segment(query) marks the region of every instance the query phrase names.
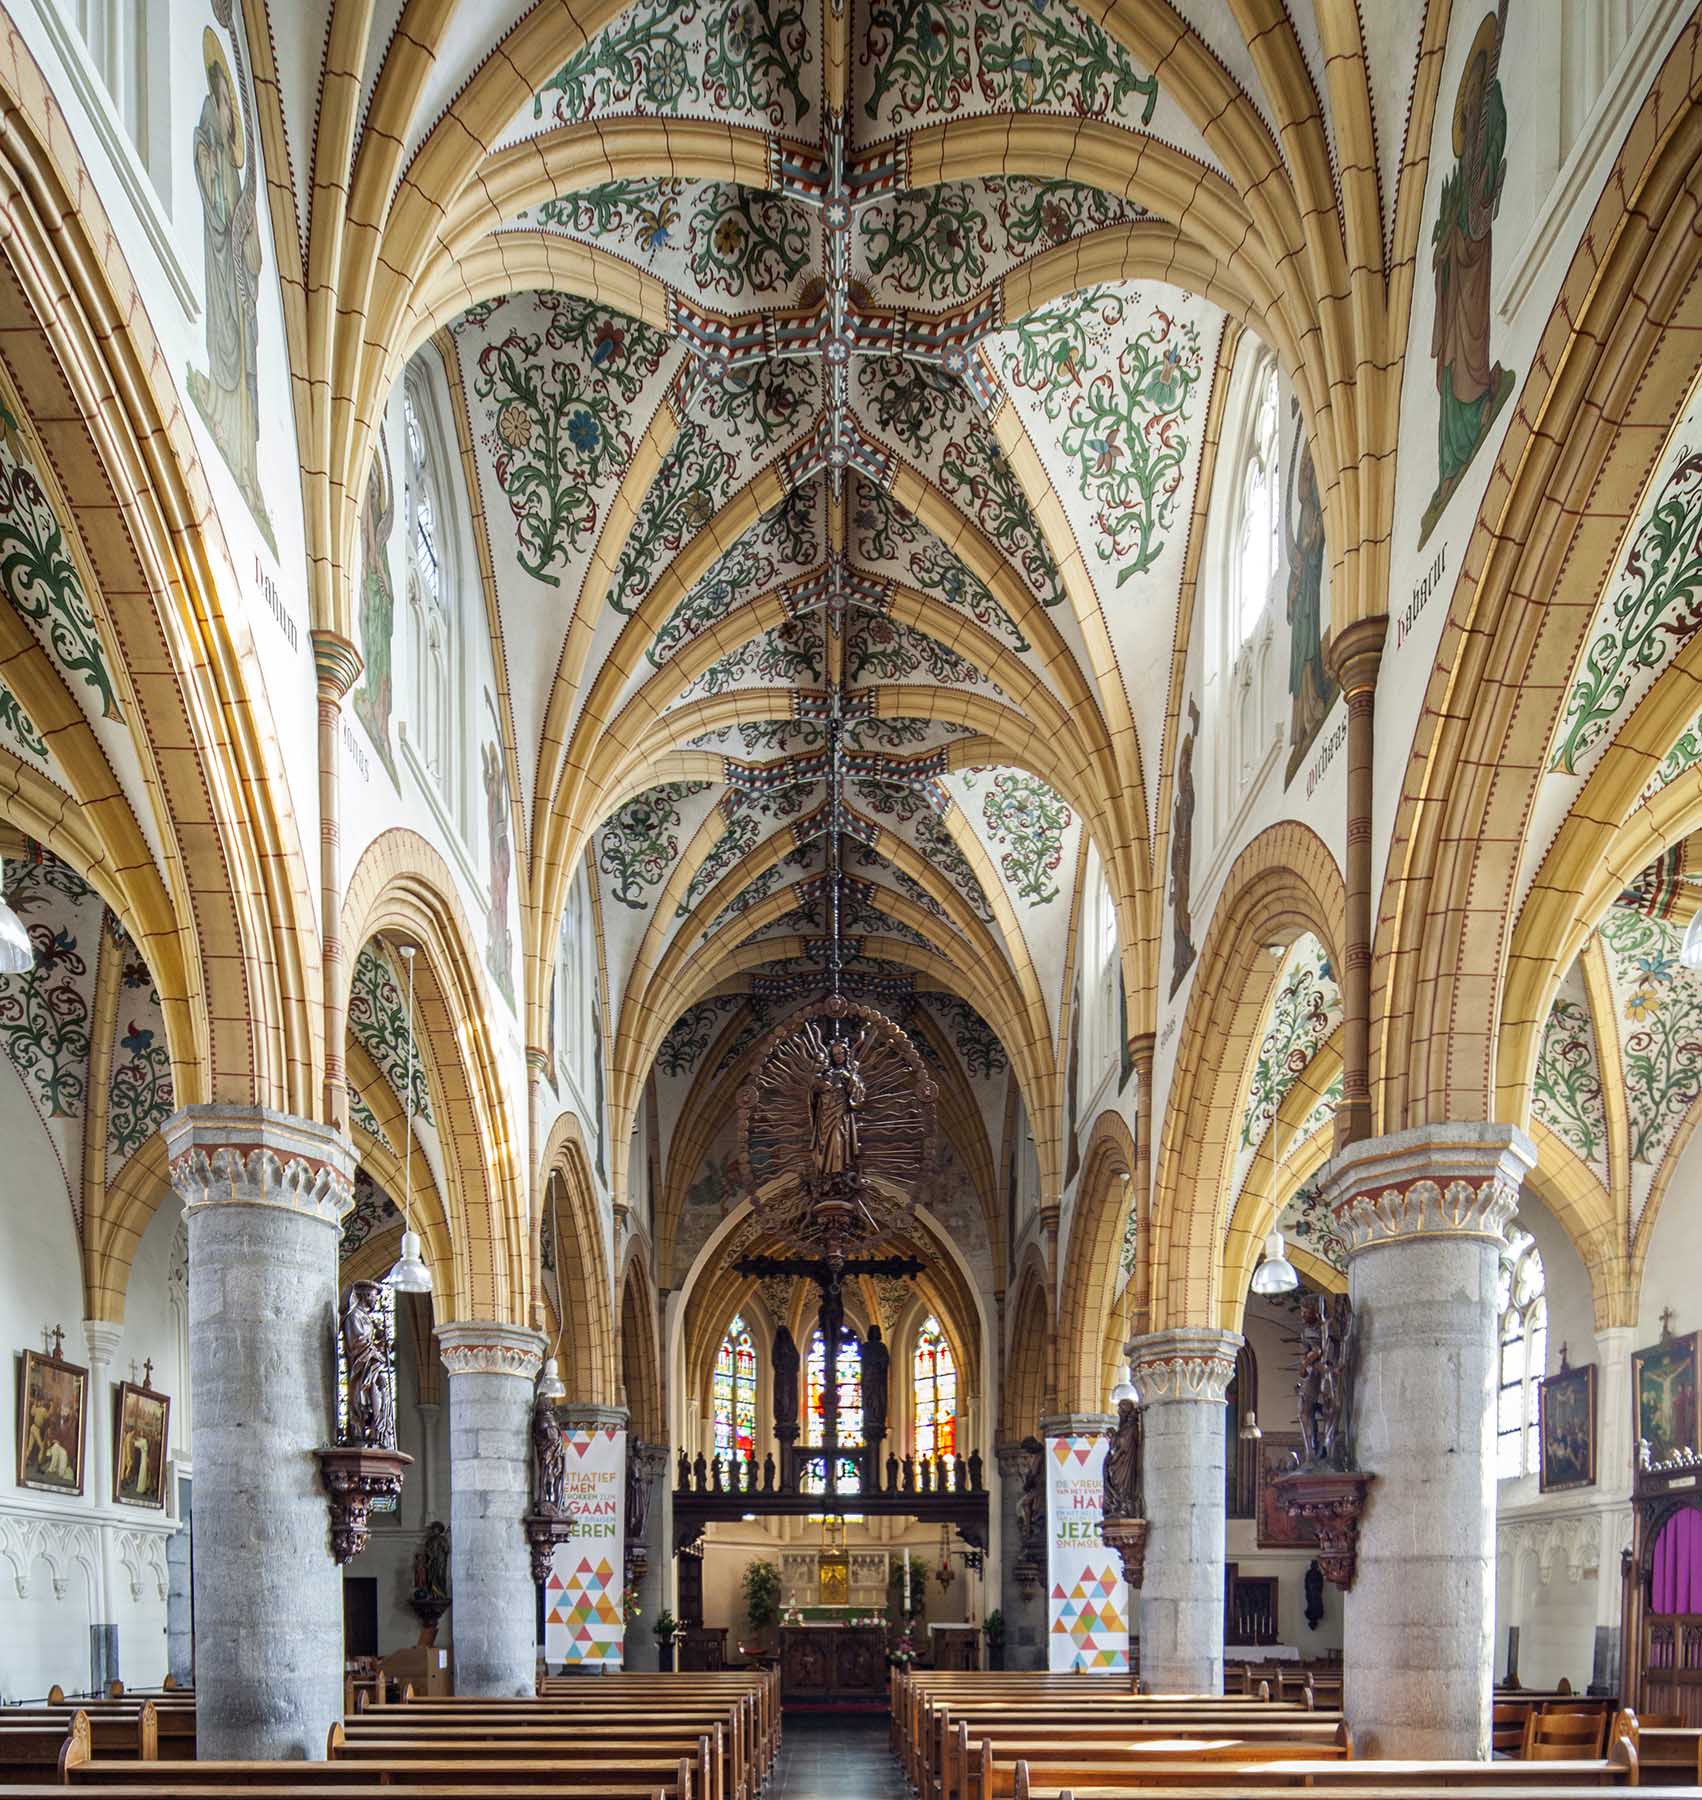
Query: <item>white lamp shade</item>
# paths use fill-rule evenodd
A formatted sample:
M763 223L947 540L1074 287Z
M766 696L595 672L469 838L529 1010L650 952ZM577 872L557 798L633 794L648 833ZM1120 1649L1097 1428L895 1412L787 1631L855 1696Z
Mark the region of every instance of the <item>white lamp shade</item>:
M1680 957L1683 964L1693 970L1702 969L1702 910L1692 918L1681 945Z
M35 965L35 950L26 927L12 907L0 895L0 975L7 976L28 973Z
M1299 1286L1299 1275L1286 1258L1284 1239L1280 1231L1272 1230L1265 1240L1264 1259L1254 1272L1250 1283L1253 1293L1269 1297L1293 1291Z
M1123 1368L1121 1378L1114 1387L1110 1395L1112 1408L1117 1408L1125 1399L1138 1404L1138 1393L1132 1382L1132 1371L1126 1363Z
M408 1230L402 1235L399 1258L388 1275L388 1283L396 1292L431 1293L433 1284L429 1269L423 1261L421 1240L415 1232Z
M541 1374L538 1387L538 1395L547 1401L554 1402L566 1397L566 1389L559 1373L558 1360L552 1356L545 1360Z

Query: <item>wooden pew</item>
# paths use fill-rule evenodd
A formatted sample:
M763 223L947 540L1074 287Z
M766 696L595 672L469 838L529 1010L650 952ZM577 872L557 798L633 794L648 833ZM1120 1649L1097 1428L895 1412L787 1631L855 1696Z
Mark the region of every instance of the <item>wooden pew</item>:
M692 1725L696 1730L724 1734L726 1748L716 1751L730 1771L725 1784L735 1797L755 1794L771 1767L776 1748L766 1736L755 1692L743 1690L639 1698L602 1682L586 1682L586 1692L568 1699L552 1694L531 1700L458 1698L414 1701L405 1708L388 1707L383 1715L359 1714L346 1722L349 1737L413 1729L447 1735L488 1726L510 1730L553 1731L622 1726L647 1732L659 1716L670 1726Z
M65 1700L57 1687L51 1689L43 1710L67 1721L75 1711L85 1711L96 1729L95 1750L99 1756L138 1754L137 1750L125 1751L126 1735L137 1744L145 1730L158 1748L152 1753L167 1759L191 1759L197 1754L194 1697L180 1694L147 1698L130 1694L118 1699ZM151 1725L142 1725L143 1709L151 1709ZM14 1716L16 1709L8 1709L7 1716Z
M1054 1701L994 1703L930 1700L925 1707L922 1735L910 1764L910 1779L919 1794L946 1796L956 1791L949 1777L954 1735L975 1740L994 1732L1080 1743L1102 1737L1112 1742L1167 1735L1235 1737L1239 1739L1283 1739L1317 1743L1326 1754L1341 1740L1341 1716L1309 1713L1299 1708L1248 1701L1239 1697L1224 1699L1170 1697L1157 1701L1125 1695L1074 1705ZM956 1750L955 1767L963 1766L962 1748Z
M199 1797L254 1794L257 1790L301 1800L306 1796L383 1795L392 1800L409 1791L439 1796L447 1792L469 1796L558 1796L568 1800L700 1800L693 1787L691 1763L637 1756L503 1763L495 1767L460 1758L407 1758L379 1767L359 1762L206 1762L153 1764L148 1783L137 1783L138 1766L90 1761L67 1767L68 1785L98 1789L109 1796L193 1794ZM15 1800L20 1790L10 1788L5 1800Z
M58 1773L68 1748L73 1746L86 1761L92 1734L88 1715L77 1711L68 1723L59 1715L28 1709L8 1709L0 1718L0 1783L28 1782Z
M1645 1778L1656 1782L1671 1781L1702 1784L1702 1728L1653 1723L1646 1717L1641 1723L1640 1748L1642 1767Z
M761 1730L773 1753L777 1753L781 1738L780 1677L778 1668L767 1670L735 1670L681 1674L623 1671L598 1677L545 1677L538 1690L542 1699L573 1701L594 1695L600 1700L618 1695L621 1699L644 1700L667 1707L684 1699L749 1694L757 1711Z
M632 1755L668 1758L692 1766L692 1792L701 1800L744 1800L732 1792L725 1741L719 1724L708 1733L657 1716L646 1730L626 1725L600 1729L578 1724L559 1727L453 1725L416 1731L403 1727L383 1733L347 1735L346 1726L333 1726L328 1751L332 1760L386 1766L422 1757L447 1758L476 1763L499 1773L515 1762L569 1764L584 1755L607 1760Z
M61 1744L71 1730L88 1730L93 1755L129 1762L157 1760L159 1749L159 1718L152 1702L145 1701L121 1709L93 1701L79 1707L72 1705L6 1708L0 1715L0 1727L13 1734L35 1727ZM57 1749L50 1763L57 1766Z
M421 1713L416 1708L390 1708L380 1715L360 1714L343 1722L348 1755L365 1754L366 1743L405 1741L431 1747L476 1739L500 1744L522 1739L541 1744L657 1742L659 1732L679 1754L693 1754L699 1738L708 1744L707 1793L709 1800L753 1800L764 1773L754 1758L749 1716L737 1708L708 1703L688 1703L679 1707L586 1708L559 1709L542 1700L492 1710L471 1699L454 1708Z
M1036 1739L1019 1736L997 1736L960 1740L955 1800L1012 1800L1019 1790L1018 1766L1046 1771L1049 1779L1080 1779L1080 1771L1118 1771L1116 1779L1143 1784L1146 1770L1187 1771L1178 1778L1184 1786L1204 1777L1216 1766L1220 1785L1226 1766L1235 1769L1235 1779L1257 1785L1266 1764L1304 1763L1309 1767L1327 1767L1352 1756L1346 1740L1330 1745L1272 1738L1251 1742L1231 1736L1178 1736L1165 1734L1144 1738L1125 1738L1119 1742L1079 1743L1064 1737Z

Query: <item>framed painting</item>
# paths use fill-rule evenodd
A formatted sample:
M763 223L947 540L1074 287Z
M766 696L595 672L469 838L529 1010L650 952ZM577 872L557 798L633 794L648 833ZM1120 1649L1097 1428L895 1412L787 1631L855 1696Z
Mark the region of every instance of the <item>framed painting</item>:
M119 1384L115 1415L114 1500L121 1503L164 1510L165 1488L170 1398L149 1388L126 1382Z
M1658 1344L1635 1352L1632 1356L1636 1439L1648 1444L1650 1461L1659 1465L1680 1448L1698 1448L1698 1333L1663 1338Z
M1596 1365L1592 1364L1569 1368L1538 1383L1540 1461L1539 1486L1543 1493L1596 1484Z
M1272 1480L1294 1467L1301 1444L1299 1433L1267 1432L1259 1441L1259 1488L1257 1522L1257 1543L1260 1548L1315 1548L1318 1541L1315 1525L1292 1519L1278 1506Z
M65 1495L82 1495L84 1484L85 1425L88 1382L87 1370L56 1357L25 1349L21 1357L18 1427L17 1485Z

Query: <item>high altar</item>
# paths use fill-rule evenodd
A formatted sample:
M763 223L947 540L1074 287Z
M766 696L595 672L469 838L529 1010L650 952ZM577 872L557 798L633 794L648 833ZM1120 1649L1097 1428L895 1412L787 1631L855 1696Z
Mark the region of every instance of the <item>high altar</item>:
M881 1617L888 1601L889 1558L886 1551L845 1549L831 1543L826 1549L786 1551L781 1558L782 1602L787 1623L782 1626L780 1664L784 1700L879 1699L886 1689L886 1629Z

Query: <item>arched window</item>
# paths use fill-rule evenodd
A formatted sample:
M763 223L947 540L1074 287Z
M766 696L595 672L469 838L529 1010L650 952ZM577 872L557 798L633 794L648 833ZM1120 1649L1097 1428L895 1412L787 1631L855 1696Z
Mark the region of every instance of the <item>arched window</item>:
M837 1355L838 1439L841 1446L860 1446L863 1442L861 1343L854 1331L845 1328ZM812 1447L823 1445L826 1378L826 1349L823 1335L819 1328L812 1333L806 1361L806 1400L805 1445ZM840 1493L860 1492L855 1462L840 1459L837 1484ZM807 1471L803 1483L805 1492L820 1493L827 1491L824 1479Z
M915 1418L915 1454L919 1457L956 1455L957 1448L957 1373L952 1349L937 1318L930 1314L919 1331L913 1362L913 1394Z
M741 1316L734 1316L718 1352L713 1381L714 1454L725 1461L754 1459L757 1410L756 1397L756 1352L753 1338Z
M1500 1320L1500 1361L1497 1412L1497 1473L1501 1480L1538 1471L1537 1385L1546 1371L1547 1315L1543 1261L1531 1234L1513 1225L1501 1258L1498 1297Z
M403 386L407 592L415 692L410 712L413 745L425 775L441 797L456 833L464 838L467 831L459 648L450 524L445 498L446 457L432 394L422 372L414 370Z
M1280 558L1279 527L1278 430L1279 411L1277 374L1274 363L1267 363L1259 375L1256 406L1242 469L1232 563L1234 590L1234 642L1237 648L1249 641L1267 608Z

